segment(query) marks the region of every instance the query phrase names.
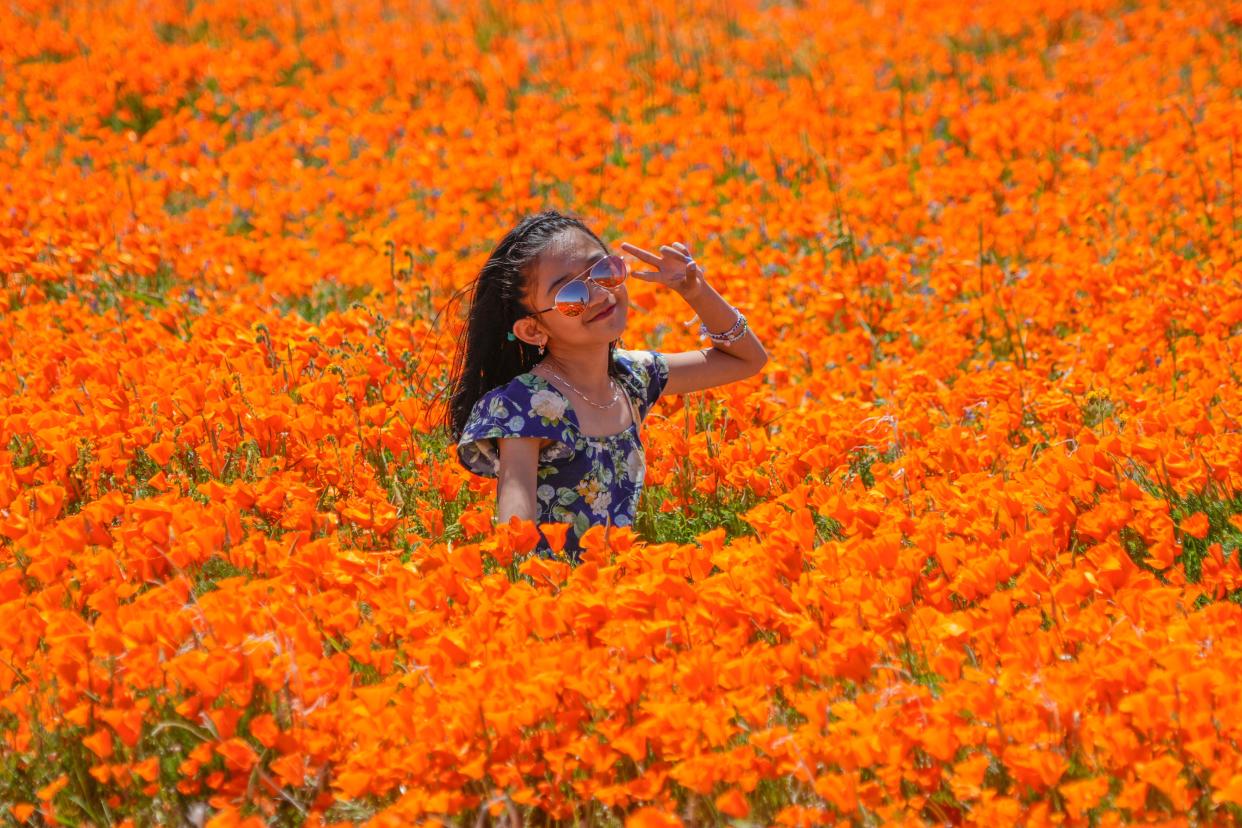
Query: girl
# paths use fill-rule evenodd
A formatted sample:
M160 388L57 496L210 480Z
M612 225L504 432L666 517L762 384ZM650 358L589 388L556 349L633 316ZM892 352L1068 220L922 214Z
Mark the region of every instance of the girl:
M707 284L704 271L684 244L662 245L659 255L624 242L620 247L655 270L630 273L627 264L578 219L550 210L525 217L499 241L472 286L467 322L460 335L450 379L447 421L461 464L476 474L498 477L496 520L504 524L513 515L540 523L569 523L564 551L575 560L581 552L579 537L593 524L627 526L633 522L646 470L638 426L661 394L683 394L751 377L765 365L767 354L742 315ZM619 348L629 309L626 281L628 275L666 287L681 295L702 320L701 333L711 336L712 348L678 353L626 350ZM550 554L546 539L541 537L538 552Z

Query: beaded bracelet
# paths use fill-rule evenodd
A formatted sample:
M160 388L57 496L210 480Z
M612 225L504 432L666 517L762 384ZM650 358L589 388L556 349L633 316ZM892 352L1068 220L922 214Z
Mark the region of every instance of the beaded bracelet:
M699 325L699 333L716 343L731 343L739 338L745 329L746 319L739 311L737 320L734 320L733 327L715 334L707 329L707 325Z
M719 333L713 333L708 330L705 324L701 324L699 330L700 336L709 338L715 343L730 344L738 340L744 335L748 324L746 318L736 307L731 308L737 313L737 318L732 326L726 331Z
M734 311L738 316L730 329L724 332L717 334L712 334L707 328L705 323L700 324L699 331L700 336L704 338L709 337L720 337L727 336L735 331L741 323L742 315L736 307L730 306L730 309Z
M748 328L748 324L744 316L742 316L740 328L737 329L736 332L726 337L711 337L713 343L729 345L737 341L744 336Z

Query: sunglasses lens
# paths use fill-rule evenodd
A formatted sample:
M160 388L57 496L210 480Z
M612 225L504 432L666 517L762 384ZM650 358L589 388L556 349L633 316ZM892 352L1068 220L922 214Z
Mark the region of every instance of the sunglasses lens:
M618 256L608 256L597 262L592 268L590 278L603 287L611 289L620 285L625 279L627 275L627 270L624 260Z
M562 314L569 317L575 317L584 312L590 299L588 286L583 281L569 282L557 292L554 301L554 307Z

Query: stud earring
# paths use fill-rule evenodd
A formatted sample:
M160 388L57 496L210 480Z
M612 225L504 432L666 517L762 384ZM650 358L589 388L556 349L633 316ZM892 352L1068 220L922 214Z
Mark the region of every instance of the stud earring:
M545 352L545 344L541 343L539 347L539 352L540 356L543 356Z

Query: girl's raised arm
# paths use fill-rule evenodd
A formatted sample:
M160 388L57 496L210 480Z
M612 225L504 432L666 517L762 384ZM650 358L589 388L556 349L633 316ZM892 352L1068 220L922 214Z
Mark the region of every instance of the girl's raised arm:
M634 271L633 275L637 278L669 287L681 295L696 313L710 334L742 334L730 342L713 340L713 346L707 349L665 354L669 372L663 394L681 394L713 387L747 378L759 372L767 360L767 353L738 311L707 283L703 269L694 261L688 248L680 242L660 247L661 256L622 241L622 249L654 267L656 271Z

